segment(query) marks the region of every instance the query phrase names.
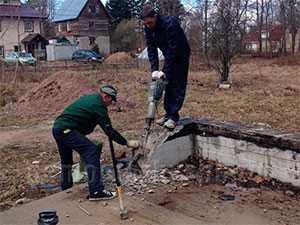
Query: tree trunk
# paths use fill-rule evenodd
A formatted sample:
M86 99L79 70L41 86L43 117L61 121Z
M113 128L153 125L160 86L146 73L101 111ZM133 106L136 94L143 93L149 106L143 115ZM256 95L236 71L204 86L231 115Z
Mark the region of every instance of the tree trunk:
M208 0L205 0L204 11L204 52L205 56L207 55L208 51L208 45L207 47L208 41Z
M259 1L260 0L256 0L256 9L257 17L258 33L259 50L259 55L263 54L262 53L262 39L261 35L262 35L263 17L263 2L262 0L261 7L258 6L260 6ZM259 10L260 8L261 10L261 11Z
M222 70L221 79L221 83L226 83L228 82L229 74L229 63L227 57L224 57L222 61Z
M295 53L296 39L297 31L298 30L294 29L292 31L292 38L291 49L293 55Z

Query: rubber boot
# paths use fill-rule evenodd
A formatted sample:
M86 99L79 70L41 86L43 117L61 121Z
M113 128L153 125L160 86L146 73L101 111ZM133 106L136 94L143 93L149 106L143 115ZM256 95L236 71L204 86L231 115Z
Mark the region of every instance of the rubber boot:
M61 184L61 189L64 190L71 188L73 186L72 171L72 166L68 165L62 165L62 169Z

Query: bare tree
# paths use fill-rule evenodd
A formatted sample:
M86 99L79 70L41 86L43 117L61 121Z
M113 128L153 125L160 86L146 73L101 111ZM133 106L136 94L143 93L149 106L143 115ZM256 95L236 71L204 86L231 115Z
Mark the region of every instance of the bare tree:
M258 35L259 49L259 53L261 56L262 52L262 35L263 25L264 21L263 23L264 7L264 0L256 0L256 11L257 19Z
M181 0L149 0L145 3L152 5L161 15L175 16L181 19L185 16L186 12L182 3L181 4Z
M198 6L201 12L201 18L199 18L202 24L203 36L202 34L203 40L203 51L204 55L207 55L208 51L208 45L207 47L208 41L208 25L209 13L209 9L212 3L212 1L206 0L198 0Z
M54 36L55 34L54 27L52 23L51 22L53 19L55 15L55 12L59 3L59 0L27 0L26 3L28 5L37 10L42 14L45 19L42 22L42 27L43 29L41 33L42 33L46 36Z
M287 7L286 0L279 0L279 18L278 20L282 26L283 34L283 36L281 44L281 53L286 54L287 52L286 43L286 35L288 26L287 17L288 19L287 11Z
M264 14L265 20L265 37L266 35L265 47L266 55L272 56L273 52L272 39L271 34L273 26L273 16L272 18L273 13L272 0L266 0L264 1L265 7L265 16Z
M282 27L283 33L284 33L282 43L282 51L283 53L287 53L287 40L291 41L289 46L291 53L294 54L296 50L296 38L300 28L300 1L298 0L277 0L278 2L278 8L277 19L280 23Z
M288 4L288 23L291 35L291 51L293 55L295 53L296 39L297 31L298 33L300 19L298 18L300 17L299 6L300 5L299 1L295 0L287 0Z
M229 75L233 57L240 52L241 46L241 37L243 30L243 25L247 19L246 13L248 8L249 0L219 0L214 2L212 12L211 10L208 26L207 56L206 57L209 64L211 66L217 71L220 76L220 83L230 83Z

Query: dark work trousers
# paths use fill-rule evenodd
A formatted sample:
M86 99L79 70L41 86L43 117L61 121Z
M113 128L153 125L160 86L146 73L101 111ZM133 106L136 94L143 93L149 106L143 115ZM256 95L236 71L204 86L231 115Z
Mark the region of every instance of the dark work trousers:
M172 68L172 73L168 78L168 85L166 86L164 100L164 108L166 113L166 117L171 119L175 121L176 123L179 119L179 112L183 104L185 98L187 82L187 79L189 67L189 56L187 56L181 61L177 63L174 63L174 68Z
M101 175L100 158L101 152L101 148L92 142L87 138L83 135L76 131L71 131L64 135L63 129L57 128L53 128L52 132L57 144L59 153L61 160L61 166L62 170L61 183L62 190L68 189L73 186L72 173L72 167L73 163L72 150L76 150L85 163L88 176L88 184L90 193L101 192L104 188L104 187Z

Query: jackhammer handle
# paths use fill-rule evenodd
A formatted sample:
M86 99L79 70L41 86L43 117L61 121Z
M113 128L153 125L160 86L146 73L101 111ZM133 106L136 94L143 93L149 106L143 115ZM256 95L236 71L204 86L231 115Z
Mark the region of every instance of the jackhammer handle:
M121 186L121 185L118 174L117 164L117 160L116 160L114 148L112 139L110 137L109 139L110 150L111 152L112 160L114 171L116 183L117 186Z

